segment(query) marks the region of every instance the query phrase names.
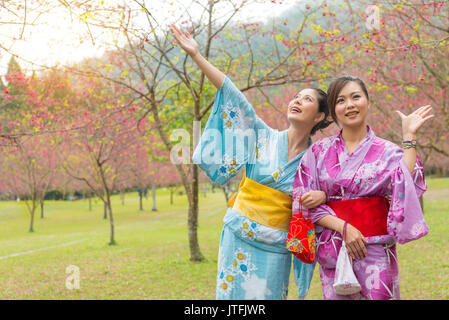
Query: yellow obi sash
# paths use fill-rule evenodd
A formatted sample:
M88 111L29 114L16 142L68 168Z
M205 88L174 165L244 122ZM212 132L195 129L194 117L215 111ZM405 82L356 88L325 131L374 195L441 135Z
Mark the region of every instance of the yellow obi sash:
M288 232L292 213L292 198L282 192L259 183L249 178L244 175L239 187L238 191L228 203L229 207L253 221L260 224L282 231Z

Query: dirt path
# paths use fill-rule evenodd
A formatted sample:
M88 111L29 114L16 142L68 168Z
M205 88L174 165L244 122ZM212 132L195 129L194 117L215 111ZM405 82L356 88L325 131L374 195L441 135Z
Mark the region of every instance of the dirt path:
M1 256L0 259L0 260L18 256L22 255L31 254L37 252L43 251L55 248L60 247L66 246L81 242L88 240L89 239L83 239L79 240L73 241L70 242L52 246L36 249L28 251L11 254L5 256Z

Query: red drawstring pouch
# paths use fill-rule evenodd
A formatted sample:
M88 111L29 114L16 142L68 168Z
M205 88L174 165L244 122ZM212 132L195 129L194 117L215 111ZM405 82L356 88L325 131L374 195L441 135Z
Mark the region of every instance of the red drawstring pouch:
M305 219L302 212L301 196L299 196L299 210L298 214L293 214L290 224L286 242L286 248L296 257L305 263L310 264L314 262L315 256L315 231L314 224L311 222L309 209L307 210L309 218Z

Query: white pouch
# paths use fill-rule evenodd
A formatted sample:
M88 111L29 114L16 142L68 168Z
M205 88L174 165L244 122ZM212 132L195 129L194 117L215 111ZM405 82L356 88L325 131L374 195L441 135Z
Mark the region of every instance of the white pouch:
M346 248L344 240L337 259L336 267L335 280L333 286L336 294L341 295L348 295L357 293L362 289L354 273L351 259Z

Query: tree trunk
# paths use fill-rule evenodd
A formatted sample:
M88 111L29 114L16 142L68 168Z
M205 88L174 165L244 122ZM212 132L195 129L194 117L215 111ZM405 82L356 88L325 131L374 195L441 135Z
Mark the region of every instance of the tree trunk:
M110 229L110 240L109 245L116 245L115 239L114 228L114 224L112 210L111 202L110 197L111 196L107 195L107 203L105 203L109 215Z
M120 191L121 201L122 205L125 205L125 195L123 191L123 190Z
M188 232L190 252L190 261L200 261L204 259L203 255L201 253L199 246L197 235L198 202L198 167L194 164L192 169L192 184L190 184L186 173L180 164L176 164L176 168L179 174L188 197L189 202L188 215ZM152 99L151 107L154 118L154 122L156 123L159 134L168 151L172 150L172 146L162 126L162 122L159 117L157 104ZM199 103L195 105L195 118L197 120L200 106ZM192 190L190 190L192 186Z
M31 200L33 201L32 208L30 212L30 221L29 232L34 232L34 215L36 207L35 202L35 201Z
M152 190L153 206L152 211L157 211L156 204L156 186L154 183L152 186Z
M92 198L90 194L88 198L89 207L89 211L92 211L92 199L91 201Z
M173 188L168 189L170 190L170 204L172 205L173 204L173 200L174 190Z
M192 193L189 197L188 222L188 232L190 251L191 255L190 260L193 261L202 261L204 258L201 252L199 245L197 233L198 223L198 196L199 192L198 177L198 167L193 164L192 177Z
M44 200L41 200L40 203L41 214L40 217L42 220L44 217Z
M142 211L143 211L143 192L139 192L139 210Z
M224 194L226 203L228 203L230 199L229 194L230 196L231 190L230 185L231 187L231 182L228 182L223 186L221 188Z
M102 218L107 219L107 213L108 215L107 208L107 202L104 202L104 217Z

